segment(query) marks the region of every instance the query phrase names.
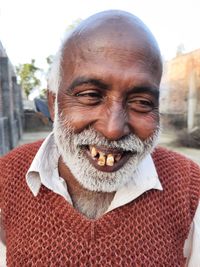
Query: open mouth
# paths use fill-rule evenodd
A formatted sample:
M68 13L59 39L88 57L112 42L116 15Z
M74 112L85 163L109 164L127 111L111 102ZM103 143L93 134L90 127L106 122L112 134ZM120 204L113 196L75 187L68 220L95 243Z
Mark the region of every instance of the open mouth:
M102 147L94 146L96 145L92 145L88 146L85 146L85 149L86 155L92 165L99 170L107 172L111 172L116 171L125 164L128 160L134 153L129 151L125 151L118 149L113 149L101 146Z

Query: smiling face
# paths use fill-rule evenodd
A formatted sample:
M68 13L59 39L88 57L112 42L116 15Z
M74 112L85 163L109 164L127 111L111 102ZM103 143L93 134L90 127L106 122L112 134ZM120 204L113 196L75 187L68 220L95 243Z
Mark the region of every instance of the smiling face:
M133 25L117 19L113 24L107 22L107 27L101 25L85 31L76 38L76 44L73 36L64 50L62 69L63 76L57 96L56 111L54 130L55 139L63 159L77 180L86 188L97 191L113 191L129 181L139 163L146 154L150 153L155 143L159 122L158 103L161 68L159 53L146 31L141 31L141 25Z

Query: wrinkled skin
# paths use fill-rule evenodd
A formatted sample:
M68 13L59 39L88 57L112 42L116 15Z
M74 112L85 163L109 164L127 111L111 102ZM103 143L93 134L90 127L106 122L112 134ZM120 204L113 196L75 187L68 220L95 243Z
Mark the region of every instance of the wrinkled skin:
M57 97L58 105L58 113L62 120L68 120L74 130L75 134L91 127L110 141L119 140L132 133L136 135L143 141L152 136L159 124L159 87L162 71L162 67L159 50L155 41L152 35L141 21L127 13L117 14L111 12L94 16L81 24L67 41L63 52L62 71L62 77L60 86ZM61 159L59 167L61 174L67 181L71 195L73 195L75 184L77 189L77 183ZM49 104L52 120L54 119L54 108L55 96L49 92ZM77 194L81 194L85 189L80 186Z
M117 140L133 131L140 139L144 140L152 134L159 121L158 110L158 94L161 75L161 66L159 54L150 34L144 30L140 32L142 26L130 21L126 22L126 17L121 20L117 19L111 25L109 20L101 25L97 18L96 27L94 22L91 27L90 23L86 23L85 27L82 26L67 43L64 52L64 58L62 68L62 79L60 88L58 93L59 113L63 113L63 118L69 118L76 132L80 132L87 127L91 126L103 135L110 140Z

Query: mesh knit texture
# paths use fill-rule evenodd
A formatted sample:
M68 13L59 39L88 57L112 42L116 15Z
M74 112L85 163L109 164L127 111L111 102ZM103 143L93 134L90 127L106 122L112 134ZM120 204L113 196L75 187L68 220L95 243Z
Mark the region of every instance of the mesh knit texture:
M161 148L156 149L153 156L157 171L164 191L152 190L146 192L135 200L104 215L100 219L94 220L88 219L77 211L62 197L42 186L37 197L33 196L25 181L25 175L41 143L41 142L21 146L0 159L1 183L1 196L7 247L7 267L23 267L34 266L38 267L95 266L142 266L146 267L161 266L184 266L183 247L188 234L190 225L194 216L198 204L200 193L200 172L199 167L182 156Z

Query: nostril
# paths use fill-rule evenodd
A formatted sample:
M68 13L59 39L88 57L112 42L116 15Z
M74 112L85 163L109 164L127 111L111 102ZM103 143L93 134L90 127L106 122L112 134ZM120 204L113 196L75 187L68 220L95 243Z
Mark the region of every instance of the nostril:
M127 119L127 115L125 111L124 111L122 107L119 103L115 103L115 105L111 105L110 107L99 114L99 117L92 126L107 139L111 141L119 140L120 139L130 134L130 130L129 125Z
M124 125L123 127L118 124L119 125L116 125L112 127L108 127L108 126L104 128L102 134L108 139L112 141L121 139L122 138L130 133L129 129L127 125Z

